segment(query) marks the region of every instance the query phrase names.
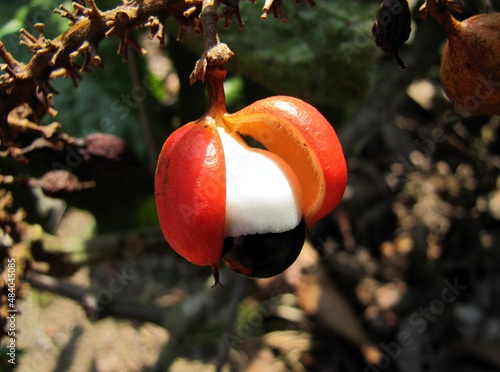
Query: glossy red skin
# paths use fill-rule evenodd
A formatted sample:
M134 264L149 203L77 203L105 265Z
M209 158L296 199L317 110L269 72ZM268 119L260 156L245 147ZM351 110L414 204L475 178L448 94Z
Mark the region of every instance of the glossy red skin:
M222 254L224 234L226 194L225 190L226 174L224 158L221 141L215 127L204 124L202 119L200 122L187 124L175 131L166 141L160 154L157 166L155 181L155 197L160 225L166 239L175 251L192 263L203 266L216 264L220 259Z
M309 147L312 164L322 176L321 192L316 195L311 195L311 199L318 198L318 205L311 207L306 204L304 212L307 224L309 227L333 210L339 203L345 191L347 180L347 167L341 145L335 132L331 125L318 110L309 104L297 98L286 96L274 96L256 102L250 105L234 114L227 115L228 126L236 132L250 135L260 142L270 151L281 157L296 171L296 160L290 158L289 147L275 142L272 137L273 133L268 133L264 135L259 135L259 125L252 126L252 121L258 122L278 118L281 127L276 129L274 135L282 135L286 134L294 138L292 142L296 145L298 140L303 142L299 145ZM301 183L308 182L307 178L297 174ZM312 192L309 187L305 187L304 192ZM264 128L269 125L265 124Z

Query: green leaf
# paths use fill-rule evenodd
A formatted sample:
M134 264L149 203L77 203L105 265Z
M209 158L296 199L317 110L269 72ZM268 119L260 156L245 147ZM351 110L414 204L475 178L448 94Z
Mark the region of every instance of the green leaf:
M11 3L11 5L1 5L6 7L0 13L0 24L3 24L0 28L0 38L4 38L8 35L18 33L21 28L24 27L25 20L29 11L29 6L27 5L19 7L19 5L14 6L18 9L13 17L8 16L15 11L14 7Z
M297 4L290 2L285 4L288 20L286 24L270 15L265 21L259 17L262 13L261 7L249 2L241 2L240 7L245 23L244 30L238 30L233 23L228 30L220 30L220 38L235 54L227 65L228 71L242 75L277 94L286 94L301 98L313 104L327 107L334 112L337 119L345 117L354 110L368 89L370 68L381 54L372 39L370 31L376 9L376 3L347 0L318 1L313 8L303 3ZM201 38L186 37L184 44L201 56L203 43ZM170 26L166 24L173 36L177 30L177 25Z
M112 95L92 79L85 78L76 90L69 81L60 79L54 82L54 87L61 93L54 98L55 106L59 113L55 119L63 124L63 128L66 133L76 137L82 137L95 132L102 132L114 134L124 139L135 151L140 158L146 158L146 149L136 110L136 103L122 100L119 96Z

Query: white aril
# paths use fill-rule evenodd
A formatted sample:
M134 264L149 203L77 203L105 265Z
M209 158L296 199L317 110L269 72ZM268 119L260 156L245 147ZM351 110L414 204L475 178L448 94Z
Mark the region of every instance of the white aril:
M244 141L235 138L219 126L218 131L222 142L226 168L226 212L225 237L237 237L252 234L279 233L291 230L298 226L302 217L300 205L300 188L298 180L287 164L277 156L267 151L249 147Z

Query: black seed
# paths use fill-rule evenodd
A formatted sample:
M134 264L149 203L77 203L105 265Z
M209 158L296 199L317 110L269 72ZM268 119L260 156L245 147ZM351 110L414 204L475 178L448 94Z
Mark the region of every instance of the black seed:
M305 224L303 219L298 226L291 230L280 233L272 233L245 235L238 237L229 237L224 240L223 260L230 269L243 275L251 277L263 278L278 275L288 268L296 259L300 253L305 239Z

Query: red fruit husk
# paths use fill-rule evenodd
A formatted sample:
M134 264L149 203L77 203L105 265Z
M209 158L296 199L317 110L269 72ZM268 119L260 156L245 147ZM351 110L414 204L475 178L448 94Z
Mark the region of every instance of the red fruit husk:
M204 124L202 119L196 123L192 122L180 128L167 139L160 154L157 167L155 181L155 195L158 215L161 228L167 240L175 251L192 263L203 266L216 264L222 255L225 219L225 166L221 143L215 128Z

